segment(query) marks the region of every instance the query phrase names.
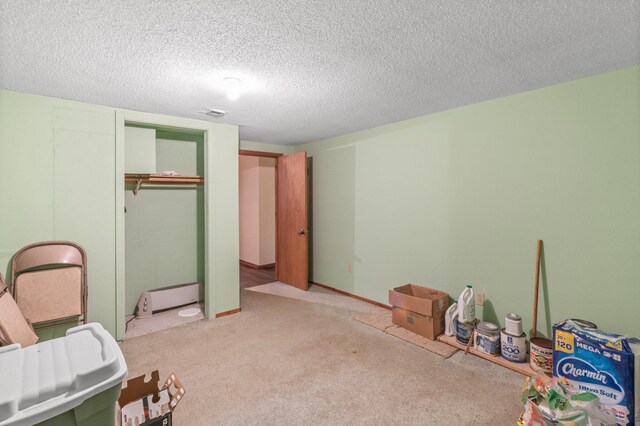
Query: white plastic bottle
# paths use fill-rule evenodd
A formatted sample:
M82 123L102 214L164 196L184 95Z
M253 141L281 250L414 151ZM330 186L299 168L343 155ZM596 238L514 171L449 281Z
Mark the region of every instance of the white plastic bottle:
M473 289L471 285L467 285L463 291L458 299L458 321L465 323L467 323L475 321L475 299Z
M456 333L456 327L455 322L458 315L458 305L455 301L447 310L445 313L445 335L450 336L454 336Z

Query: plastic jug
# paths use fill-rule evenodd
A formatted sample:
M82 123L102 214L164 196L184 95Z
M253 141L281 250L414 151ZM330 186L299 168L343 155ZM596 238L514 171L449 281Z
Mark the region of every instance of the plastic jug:
M475 321L475 301L473 289L471 285L467 285L461 294L458 300L458 321L465 323L471 322Z
M457 309L458 311L458 305L455 301L447 310L445 313L445 335L450 336L454 336L456 333L456 324L455 324L458 314Z

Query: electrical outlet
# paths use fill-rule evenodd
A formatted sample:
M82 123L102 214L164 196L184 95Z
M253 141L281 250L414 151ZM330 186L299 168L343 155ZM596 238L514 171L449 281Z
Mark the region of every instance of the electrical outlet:
M485 300L485 294L482 292L476 292L475 295L475 304L477 305L484 306Z
M352 273L353 271L353 267L352 262L348 262L347 265L347 272Z

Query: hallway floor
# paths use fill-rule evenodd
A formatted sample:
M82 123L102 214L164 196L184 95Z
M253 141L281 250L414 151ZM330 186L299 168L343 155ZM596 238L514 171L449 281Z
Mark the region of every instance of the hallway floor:
M240 288L243 289L254 286L270 283L276 281L275 270L275 265L274 267L258 269L252 268L243 264L240 264Z

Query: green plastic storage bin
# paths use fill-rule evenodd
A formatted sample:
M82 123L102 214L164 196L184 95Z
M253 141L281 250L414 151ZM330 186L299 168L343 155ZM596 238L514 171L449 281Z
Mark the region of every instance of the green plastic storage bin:
M36 424L50 426L114 426L116 422L116 404L127 369L123 355L116 341L100 324L92 323L69 329L64 337L37 344L23 349L18 344L0 348L0 376L3 382L0 388L0 426L27 426Z

